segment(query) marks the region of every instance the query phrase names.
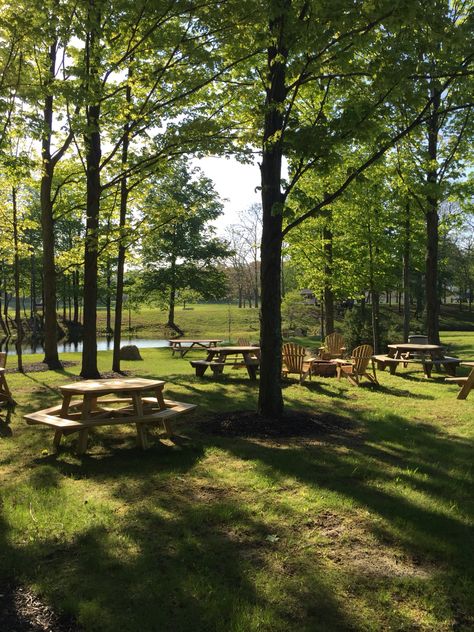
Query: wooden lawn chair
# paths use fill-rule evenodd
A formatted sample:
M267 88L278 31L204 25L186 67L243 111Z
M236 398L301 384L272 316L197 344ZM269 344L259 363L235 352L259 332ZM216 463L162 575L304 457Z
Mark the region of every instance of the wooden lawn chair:
M239 354L236 354L233 365L232 364L232 369L245 368L246 368L246 365ZM246 346L251 346L249 339L245 338L238 338L237 341L237 346L241 347Z
M462 400L466 399L473 388L474 390L474 366L467 377L449 377L445 378L445 382L453 382L458 384L461 388L457 396L457 399Z
M324 343L324 346L320 347L319 352L320 358L325 360L342 358L346 349L343 336L340 334L335 332L326 336Z
M7 357L7 353L5 352L0 352L0 366L1 368L5 368L6 367Z
M352 385L359 386L359 382L362 377L366 377L373 383L378 385L374 363L372 361L372 373L368 373L368 367L373 355L373 348L369 345L362 345L355 348L353 351L349 362L342 359L338 361L337 376L340 381L341 375L347 378Z
M285 343L282 348L283 362L282 374L285 378L289 373L297 374L301 384L305 379L309 375L311 379L310 370L311 366L309 362L305 362L306 352L306 348L294 343Z

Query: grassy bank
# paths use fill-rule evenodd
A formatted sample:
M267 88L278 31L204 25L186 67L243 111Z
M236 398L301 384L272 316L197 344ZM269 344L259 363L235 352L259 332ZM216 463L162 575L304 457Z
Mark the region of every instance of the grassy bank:
M245 308L239 309L237 305L215 304L194 304L183 310L179 305L176 310L176 322L185 332L185 336L200 337L211 337L218 336L225 340L235 341L240 337L249 337L253 339L258 339L259 333L259 310L254 308ZM142 337L148 337L167 338L170 333L165 330L165 325L167 313L157 308L143 307L131 313L131 330L133 334ZM474 314L469 312L466 307L460 311L458 306L450 305L442 306L440 319L441 329L452 331L474 331ZM391 321L402 330L402 317L395 306L391 308L383 306L382 311L390 314ZM105 333L106 319L105 310L98 310L98 330ZM123 332L125 336L129 333L128 322L128 312L124 316L124 323ZM315 320L313 329L318 330L318 324ZM422 324L414 319L413 326ZM337 321L336 326L341 327L341 321Z
M255 408L258 385L250 383L242 370L228 370L219 380L195 378L187 359L171 359L169 350L145 349L142 362L124 364L135 375L165 378L167 396L199 404L196 413L178 424L181 440L160 442L155 429L153 447L145 453L135 448L133 427L99 428L93 435L88 455L76 457L71 439L58 457L50 453L52 433L45 428L25 426L22 414L58 402L57 387L78 374L79 365L60 371L7 376L19 404L10 425L2 424L0 438L0 577L30 586L58 611L73 614L85 631L278 631L379 630L468 631L474 628L472 451L474 395L462 403L456 400L457 387L438 377L428 382L420 372L400 370L400 376L380 375L380 388L355 388L331 378L316 378L302 386L288 381L283 393L288 406L334 416L338 419L317 437L274 439L218 436L199 429L198 423L217 412ZM474 334L443 334L453 351L474 359ZM111 353L99 353L101 370L110 370ZM78 360L78 355L68 354L65 359Z

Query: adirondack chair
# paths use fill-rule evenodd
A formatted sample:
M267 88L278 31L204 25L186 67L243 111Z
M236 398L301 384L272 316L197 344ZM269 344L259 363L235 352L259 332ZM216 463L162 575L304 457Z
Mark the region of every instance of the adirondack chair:
M241 355L237 354L236 354L233 362L232 369L246 368L245 362L242 359ZM245 338L238 338L237 341L237 346L241 347L244 346L250 346L250 343L249 339Z
M303 347L294 343L285 343L282 348L283 362L282 374L285 378L290 373L299 375L300 383L304 381L309 374L311 379L310 370L310 363L305 361L306 349Z
M373 348L369 345L362 345L355 348L353 351L349 362L342 360L338 361L337 376L340 381L341 375L347 378L352 385L359 386L359 382L362 377L367 377L373 384L378 384L374 363L372 366L372 373L368 373L368 366L373 354Z
M320 358L325 360L341 358L346 350L346 349L343 337L341 334L334 332L335 333L328 334L325 339L324 346L320 347L319 352Z

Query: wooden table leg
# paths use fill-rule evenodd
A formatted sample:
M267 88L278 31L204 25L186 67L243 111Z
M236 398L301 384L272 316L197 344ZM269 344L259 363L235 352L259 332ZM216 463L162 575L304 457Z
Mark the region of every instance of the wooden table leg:
M257 378L257 365L253 363L253 358L251 358L251 355L247 353L243 353L243 356L244 360L247 370L249 376L252 381L255 381Z
M163 395L163 390L162 388L158 388L154 390L156 398L160 410L162 410L166 408Z
M77 449L77 453L80 455L85 453L87 449L88 435L88 430L87 428L83 428L83 429L79 431L79 435Z
M84 428L79 431L79 436L77 448L77 454L83 454L87 449L88 436L89 432L88 428ZM83 405L81 415L81 419L87 419L90 415L91 409L94 401L97 399L90 395L84 395L83 400Z
M70 404L72 398L72 394L66 392L63 396L63 400L61 409L60 413L60 417L67 418L68 413Z
M146 425L143 423L136 423L137 439L137 443L144 451L149 447L147 433ZM141 398L141 394L134 392L132 394L132 399L134 406L134 411L137 417L144 417L143 404Z
M62 431L58 429L55 432L53 440L53 447L56 452L59 450L61 439L63 435Z

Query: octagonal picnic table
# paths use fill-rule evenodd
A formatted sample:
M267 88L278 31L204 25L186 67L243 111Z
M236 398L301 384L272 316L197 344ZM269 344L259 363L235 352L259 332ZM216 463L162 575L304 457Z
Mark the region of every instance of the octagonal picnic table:
M107 379L85 380L71 383L59 387L63 398L61 405L26 415L27 422L33 424L44 424L56 429L53 445L57 449L63 435L79 432L78 452L82 453L86 450L89 429L95 426L134 423L136 427L138 445L144 449L147 448L146 426L162 420L168 437L173 434L168 418L195 409L195 405L163 399L164 380L138 378L124 378L120 379ZM153 395L144 397L146 393Z

